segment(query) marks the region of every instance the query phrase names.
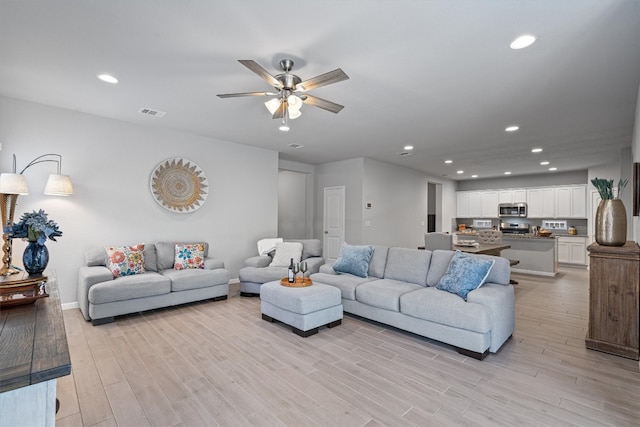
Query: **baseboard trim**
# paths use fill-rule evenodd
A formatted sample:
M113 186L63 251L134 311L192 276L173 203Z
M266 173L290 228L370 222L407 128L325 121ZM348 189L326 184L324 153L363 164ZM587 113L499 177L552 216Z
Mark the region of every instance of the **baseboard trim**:
M75 302L65 303L61 304L62 311L63 310L67 310L72 309L79 308L78 302L76 300Z

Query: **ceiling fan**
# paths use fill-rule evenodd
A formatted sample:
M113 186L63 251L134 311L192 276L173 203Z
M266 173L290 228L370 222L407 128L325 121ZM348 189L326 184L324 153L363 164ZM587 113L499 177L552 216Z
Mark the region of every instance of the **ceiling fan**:
M289 130L287 123L287 118L294 119L301 115L300 109L303 103L335 113L340 112L345 106L305 93L311 90L348 79L349 77L339 68L334 70L303 81L300 77L291 73L294 65L293 61L289 59L280 60L280 66L284 73L274 76L253 60L237 60L243 65L255 73L276 89L276 92L248 92L240 93L220 94L216 95L221 98L252 96L275 96L264 104L272 115L273 119L283 119L283 124L279 129L284 131Z

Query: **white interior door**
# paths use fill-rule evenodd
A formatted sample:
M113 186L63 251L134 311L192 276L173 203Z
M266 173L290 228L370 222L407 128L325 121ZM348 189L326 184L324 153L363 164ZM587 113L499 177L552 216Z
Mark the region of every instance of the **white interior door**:
M324 187L324 239L323 243L324 253L325 262L333 262L339 255L341 246L345 239L345 186L339 187Z

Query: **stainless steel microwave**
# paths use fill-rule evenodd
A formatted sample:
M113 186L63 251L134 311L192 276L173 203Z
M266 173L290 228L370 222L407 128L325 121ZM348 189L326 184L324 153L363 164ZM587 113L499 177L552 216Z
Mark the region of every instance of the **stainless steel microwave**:
M500 203L498 211L499 213L499 217L503 218L504 217L516 217L527 218L527 203Z

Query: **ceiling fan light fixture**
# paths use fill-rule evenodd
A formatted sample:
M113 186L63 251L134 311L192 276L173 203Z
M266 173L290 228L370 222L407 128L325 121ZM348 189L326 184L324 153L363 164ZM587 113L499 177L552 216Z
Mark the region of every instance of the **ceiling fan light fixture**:
M278 98L272 98L272 99L264 103L265 106L271 114L272 116L277 111L280 106L281 100Z
M287 113L290 119L295 119L301 116L301 111L299 110L293 110L290 108L289 108Z
M290 129L288 125L284 123L280 125L279 130L283 132L288 132Z
M302 105L302 99L299 97L295 95L289 95L287 98L287 103L289 111L299 111Z

